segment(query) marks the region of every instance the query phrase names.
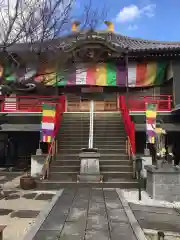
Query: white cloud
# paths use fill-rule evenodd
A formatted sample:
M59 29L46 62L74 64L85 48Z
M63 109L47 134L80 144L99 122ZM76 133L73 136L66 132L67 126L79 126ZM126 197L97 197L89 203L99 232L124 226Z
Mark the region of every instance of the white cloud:
M155 15L155 11L156 5L154 4L150 4L146 6L142 9L144 11L142 13L148 17L149 17L149 18L154 16Z
M143 16L149 17L149 18L154 16L155 12L156 5L154 4L149 4L141 8L140 8L136 5L132 4L130 5L125 7L117 14L116 19L117 22L131 22Z
M135 25L131 24L128 26L128 30L131 31L136 31L138 29L138 25L134 24Z

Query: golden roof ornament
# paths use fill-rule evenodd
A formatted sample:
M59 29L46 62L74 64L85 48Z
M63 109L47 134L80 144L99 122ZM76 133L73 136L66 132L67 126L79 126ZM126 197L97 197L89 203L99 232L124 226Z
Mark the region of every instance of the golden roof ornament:
M105 25L106 24L108 32L114 32L114 24L112 22L108 21L104 21Z
M72 24L72 29L71 27L72 31L73 32L77 32L78 31L78 27L80 24L80 22L78 21L74 21Z

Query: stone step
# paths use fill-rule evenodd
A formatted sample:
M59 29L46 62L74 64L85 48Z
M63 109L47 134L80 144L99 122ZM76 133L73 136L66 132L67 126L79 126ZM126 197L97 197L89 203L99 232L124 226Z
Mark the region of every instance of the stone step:
M117 133L121 134L125 134L125 132L124 128L112 128L104 127L100 129L101 128L98 128L94 127L93 130L94 130L94 134L100 134L105 132L108 133L116 134ZM62 128L60 129L59 134L63 133L67 133L71 132L75 134L78 132L79 133L89 133L89 127L85 128L81 127L77 127L77 129L75 125L74 127Z
M78 171L61 172L53 172L51 169L50 174L49 180L54 181L77 181L77 176L80 172L80 167Z
M124 165L132 167L131 166L132 164L133 163L128 160L99 160L100 166L102 165L104 166L109 165L114 166L112 165L120 166ZM52 163L52 167L59 166L77 166L79 167L80 165L80 161L81 163L80 159L72 160L74 159L68 160L62 159L64 160L56 160L53 162Z
M110 181L110 179L122 178L127 179L132 179L133 174L132 171L127 172L129 171L101 171L101 173L103 176L104 181Z
M114 144L104 143L100 143L94 142L94 147L98 148L99 150L99 148L103 149L106 148L104 149L110 148L123 149L124 150L126 145L125 142L122 142L118 144Z
M119 127L124 128L124 124L120 122L112 122L112 124L110 124L106 122L98 122L94 121L93 123L94 127L103 128L107 126L109 128L117 128ZM81 122L76 122L75 124L75 122L71 124L71 123L63 122L62 121L61 128L66 127L66 128L76 126L82 127L81 126L85 127L89 127L90 123L90 121L85 122L79 121Z
M82 187L89 188L87 187L98 188L113 188L130 189L134 189L138 187L138 185L137 181L133 180L127 180L115 181L99 183L100 182L94 183L96 182L82 183L78 183L75 181L63 182L47 180L48 181L37 181L37 190L48 190L46 189L53 190L58 190L61 188L71 188Z
M109 134L103 134L105 135L101 134L103 135L94 135L94 141L97 140L106 140L113 141L122 140L126 140L126 136L125 135L119 136L119 133L117 136L113 135L113 136ZM71 133L67 134L62 134L56 138L59 140L70 140L68 139L77 140L83 138L83 139L88 140L89 138L89 134L83 135L77 133L76 135L75 135Z
M100 171L103 172L112 172L116 171L121 172L132 172L132 166L128 165L104 165L100 164Z
M98 147L103 146L117 146L121 145L125 146L125 141L126 143L125 139L124 139L117 141L108 141L108 139L103 139L105 140L94 141L94 145L97 145ZM82 143L82 141L77 141L79 140L75 141L69 140L62 140L64 139L60 140L59 139L58 144L62 146L68 145L72 144L70 145L84 146L88 147L87 146L88 143L84 144L86 143Z
M50 180L55 181L77 181L77 176L80 172L80 167L78 171L60 172L53 172L51 169L50 176ZM100 171L101 175L102 174L105 181L108 181L108 179L122 178L127 179L132 179L132 172L116 171Z
M110 160L108 159L112 160L121 161L128 160L129 162L129 156L128 158L127 154L121 153L115 154L107 153L109 154L104 154L102 153L100 158L100 162L102 160ZM56 160L79 160L79 153L81 152L75 153L70 152L72 153L61 154L63 153L58 153L56 157Z
M59 150L64 149L69 149L67 150L72 149L78 149L87 148L88 146L88 142L86 145L82 143L81 145L80 143L76 145L74 143L70 142L68 143L70 144L66 143L67 144L58 143L57 147L58 147Z
M59 140L58 142L58 146L73 146L71 147L76 146L80 148L83 146L84 147L88 147L89 139L78 139L77 141L70 139L68 140ZM125 141L120 142L117 144L110 143L110 142L105 139L104 141L100 141L94 140L93 145L93 146L97 146L97 148L103 148L104 146L108 147L108 145L111 149L114 145L116 149L117 148L121 147L125 148L126 144L125 145Z
M121 151L124 151L125 149L125 143L123 144L114 145L110 145L106 144L108 145L94 143L94 147L98 148L101 152L101 150L111 149L114 150L112 149L117 149ZM87 145L83 145L77 144L79 145L74 145L74 144L70 142L68 146L68 144L65 145L60 143L57 145L58 149L58 151L62 151L60 150L64 151L65 149L70 150L76 149L78 150L82 148L86 148L88 147L88 143Z
M53 172L55 172L59 173L57 172L66 172L64 173L68 172L66 173L71 172L79 172L80 170L80 163L76 166L72 166L74 165L69 166L71 165L67 166L59 166L55 165L57 166L52 165L51 168L51 172L55 173Z
M93 127L96 129L98 129L102 130L107 128L108 130L119 129L124 129L124 125L122 124L118 124L120 123L116 124L115 123L109 124L105 124L101 123L100 125L100 123L98 124L94 123ZM83 123L75 124L71 124L67 123L69 124L62 124L60 129L71 129L75 127L77 129L83 128L85 129L89 129L90 124L89 123L87 124L81 124Z
M115 171L124 172L132 172L132 167L128 165L127 166L125 165L101 165L100 163L100 171L105 172L111 172ZM63 173L75 172L79 172L80 170L80 164L75 166L71 165L67 166L68 165L64 166L59 166L55 165L57 166L52 165L51 168L51 172L54 173L65 172Z
M99 162L100 162L100 166L103 165L104 166L109 165L113 166L111 165L122 166L123 165L128 166L132 166L132 162L127 158L126 160L111 160L113 159L104 160L100 159Z
M124 123L122 119L118 118L107 119L101 118L103 119L98 119L94 117L94 123L98 124L103 123L108 123L106 122L111 123L111 122L114 123L118 123L123 125ZM62 123L62 124L71 123L78 124L82 123L86 123L85 124L90 122L90 118L81 118L71 119L67 119L63 118Z
M107 140L112 141L118 141L122 140L126 141L127 138L126 137L123 133L123 135L116 134L118 135L113 135L106 133L103 134L95 135L93 137L94 142L95 141L99 140L103 141L101 140L109 141ZM71 133L67 134L62 134L59 136L57 136L57 138L59 141L66 140L73 140L77 141L79 138L79 140L83 139L85 140L89 140L89 133L87 134L86 135L79 132L80 133L75 134Z
M123 149L117 148L119 149L111 148L112 149L108 148L109 149L105 148L100 148L97 150L101 153L99 154L107 154L105 153L112 154L110 153L114 154L112 153L117 154L124 153L125 155L126 150L122 148ZM61 154L71 153L69 152L73 153L80 153L81 149L82 148L78 148L74 149L73 148L69 149L64 149L60 148L59 150L58 148L58 153Z
M106 136L110 135L111 137L116 136L124 136L126 135L124 129L123 131L115 129L116 130L109 130L105 128L104 130L98 130L94 129L94 133L93 131L94 136L101 136L108 135ZM68 129L60 131L58 135L69 135L73 136L78 135L89 136L89 129Z
M117 126L124 126L124 123L120 120L119 119L115 120L114 119L112 120L98 120L94 119L94 125L98 125L99 127L99 125L103 126L105 125L114 126L112 125ZM63 126L67 126L76 125L78 126L83 124L87 125L86 124L88 125L90 123L90 119L86 120L76 119L78 120L71 119L73 120L63 120L62 123Z
M126 152L125 148L119 148L121 147L117 148L100 148L98 149L101 155L101 153L107 154L106 153L110 154L113 153L115 154L118 153L125 153Z
M60 166L78 166L79 168L80 164L80 160L79 159L73 160L67 160L63 159L65 160L56 160L53 162L52 163L52 167L56 167L57 165L57 167Z

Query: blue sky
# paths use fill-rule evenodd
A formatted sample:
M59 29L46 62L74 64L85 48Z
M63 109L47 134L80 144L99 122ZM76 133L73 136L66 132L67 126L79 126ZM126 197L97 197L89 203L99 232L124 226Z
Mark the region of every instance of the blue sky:
M167 41L180 41L180 0L92 0L93 7L96 8L96 7L100 9L105 4L108 11L108 20L110 20L114 23L115 27L115 31L122 34L134 37L138 37L146 39L158 40ZM89 0L78 0L77 9L83 5L86 1L89 2Z

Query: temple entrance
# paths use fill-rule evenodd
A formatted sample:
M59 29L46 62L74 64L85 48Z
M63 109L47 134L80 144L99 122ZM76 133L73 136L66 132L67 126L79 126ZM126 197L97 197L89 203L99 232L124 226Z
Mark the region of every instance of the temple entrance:
M68 95L67 98L67 112L89 112L90 108L90 101L93 100L94 100L94 110L95 112L112 111L116 111L118 110L117 101L117 94L115 93L111 93L106 96L101 96L101 93L99 93L99 99L91 97L90 98L88 94L86 97L86 94L82 97L83 96L71 95L72 96Z

